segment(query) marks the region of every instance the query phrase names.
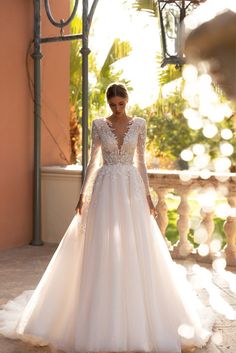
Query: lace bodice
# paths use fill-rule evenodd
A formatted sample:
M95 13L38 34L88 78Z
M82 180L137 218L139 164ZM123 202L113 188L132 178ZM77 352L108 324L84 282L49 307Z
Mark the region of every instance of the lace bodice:
M141 176L145 186L146 194L149 195L149 185L145 161L146 124L145 119L136 117L129 122L127 130L123 137L122 142L120 145L118 139L110 125L106 119L100 118L93 120L92 124L91 137L92 139L91 144L90 157L81 191L81 193L86 194L86 191L89 180L100 164L100 151L102 154L103 165L135 165L137 168Z

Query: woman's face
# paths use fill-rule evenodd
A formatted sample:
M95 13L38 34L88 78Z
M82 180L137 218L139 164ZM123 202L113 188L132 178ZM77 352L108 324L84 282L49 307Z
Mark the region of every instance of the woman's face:
M108 103L112 111L113 115L118 116L124 115L125 113L125 111L128 100L127 98L123 98L118 96L117 96L110 98L108 101Z

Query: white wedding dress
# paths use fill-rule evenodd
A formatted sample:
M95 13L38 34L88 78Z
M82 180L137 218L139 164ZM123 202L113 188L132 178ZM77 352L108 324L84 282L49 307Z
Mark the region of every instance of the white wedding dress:
M180 267L172 260L165 242L156 222L150 212L146 196L149 192L148 180L144 158L146 133L146 121L137 117L130 120L121 145L108 120L101 118L93 120L91 155L82 189L86 199L82 214L74 217L35 290L24 291L20 296L5 304L0 312L0 333L8 337L24 340L35 345L49 345L54 349L69 353L86 352L135 352L180 353L182 345L204 346L212 333L213 314L198 299ZM102 152L102 166L100 166L100 152ZM187 334L182 333L187 329Z

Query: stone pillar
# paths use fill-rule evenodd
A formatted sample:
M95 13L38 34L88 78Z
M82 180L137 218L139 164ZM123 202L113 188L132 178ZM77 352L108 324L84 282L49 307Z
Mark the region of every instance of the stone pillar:
M235 243L236 235L236 217L235 217L231 215L229 216L228 216L225 223L224 224L224 230L226 235L227 243L224 249L226 257L227 265L234 266L236 265L236 247ZM230 207L235 208L236 208L236 194L231 191L230 191L227 197Z
M157 219L156 219L161 232L164 238L169 249L173 248L171 242L167 239L165 235L167 226L168 226L168 208L166 203L165 198L167 191L167 189L159 189L158 187L156 190L154 186L154 189L156 192L158 196L158 201L156 206L157 214Z
M189 190L187 190L183 188L175 190L180 197L180 203L177 209L179 216L177 223L177 226L179 234L180 239L179 240L174 246L173 252L172 254L174 258L181 258L186 257L192 252L193 246L189 241L188 239L189 225L189 211L188 196Z
M201 255L200 256L199 251L196 255L197 260L201 262L202 261L207 262L211 262L213 257L214 257L214 253L212 252L210 247L212 239L212 235L214 231L215 226L214 221L214 212L206 212L202 210L201 211L202 220L200 226L201 227L202 227L206 230L207 234L207 238L200 246L203 244L207 246L209 250L209 252L204 256L205 255Z

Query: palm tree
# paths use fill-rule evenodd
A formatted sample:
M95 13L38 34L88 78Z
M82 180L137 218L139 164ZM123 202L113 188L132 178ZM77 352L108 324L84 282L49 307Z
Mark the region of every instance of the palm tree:
M105 106L105 91L107 86L110 82L119 80L122 72L115 73L113 67L115 62L129 55L131 48L129 42L123 41L123 42L118 39L115 39L100 70L97 66L95 54L90 53L89 58L89 74L91 79L89 81L89 126L94 116L102 114ZM81 147L80 142L80 135L82 115L82 60L80 52L81 48L81 41L73 41L71 45L70 74L70 125L71 147L71 162L76 164L78 157ZM82 21L79 17L75 17L71 26L71 33L81 33L82 29ZM124 83L129 83L125 81Z

